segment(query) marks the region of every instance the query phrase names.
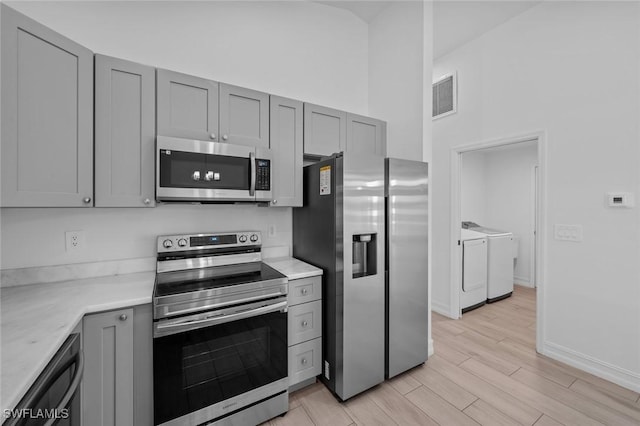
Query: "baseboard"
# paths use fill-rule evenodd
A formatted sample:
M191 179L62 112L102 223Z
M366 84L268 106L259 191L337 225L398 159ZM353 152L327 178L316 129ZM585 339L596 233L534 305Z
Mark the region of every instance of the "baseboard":
M530 282L530 280L531 279L520 276L515 276L514 274L514 282L515 284L527 287L533 287Z
M450 310L449 306L447 306L438 302L432 300L431 304L431 308L433 312L435 312L439 314L450 318Z
M428 357L430 357L434 355L434 343L433 339L429 339L428 344Z
M543 343L543 354L549 357L585 371L589 373L612 382L636 392L640 392L640 374L616 366L554 343L548 342Z

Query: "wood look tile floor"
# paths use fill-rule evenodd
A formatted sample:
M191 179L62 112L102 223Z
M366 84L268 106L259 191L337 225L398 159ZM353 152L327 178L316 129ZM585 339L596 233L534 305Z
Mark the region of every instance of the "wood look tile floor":
M431 326L436 353L426 363L345 402L340 404L323 384L317 383L290 395L290 409L286 415L272 420L264 425L328 425L333 426L366 425L520 425L552 426L556 425L640 425L640 394L535 353L535 290L516 286L512 297L465 314L461 320L451 320L434 313Z

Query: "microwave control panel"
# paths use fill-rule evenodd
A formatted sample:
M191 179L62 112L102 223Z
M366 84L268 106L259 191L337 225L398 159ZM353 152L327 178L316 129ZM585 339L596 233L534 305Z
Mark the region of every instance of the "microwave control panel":
M270 160L262 159L256 159L256 184L255 189L261 191L270 191L270 184L271 180L270 171L271 169Z

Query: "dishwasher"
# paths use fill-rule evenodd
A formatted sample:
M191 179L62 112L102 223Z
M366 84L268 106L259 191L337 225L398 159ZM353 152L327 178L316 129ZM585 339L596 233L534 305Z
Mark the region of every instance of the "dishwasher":
M6 420L2 426L79 426L81 422L80 385L82 377L84 361L81 345L80 334L75 333L69 336L38 378L15 408L4 413Z

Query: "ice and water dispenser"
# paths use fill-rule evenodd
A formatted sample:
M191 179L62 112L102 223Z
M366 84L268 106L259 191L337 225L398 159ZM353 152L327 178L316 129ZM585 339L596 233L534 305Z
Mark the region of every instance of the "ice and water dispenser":
M373 233L369 233L365 234L357 234L353 235L352 244L352 268L353 278L358 278L371 275L375 275L377 271L377 260L376 245L377 234Z

